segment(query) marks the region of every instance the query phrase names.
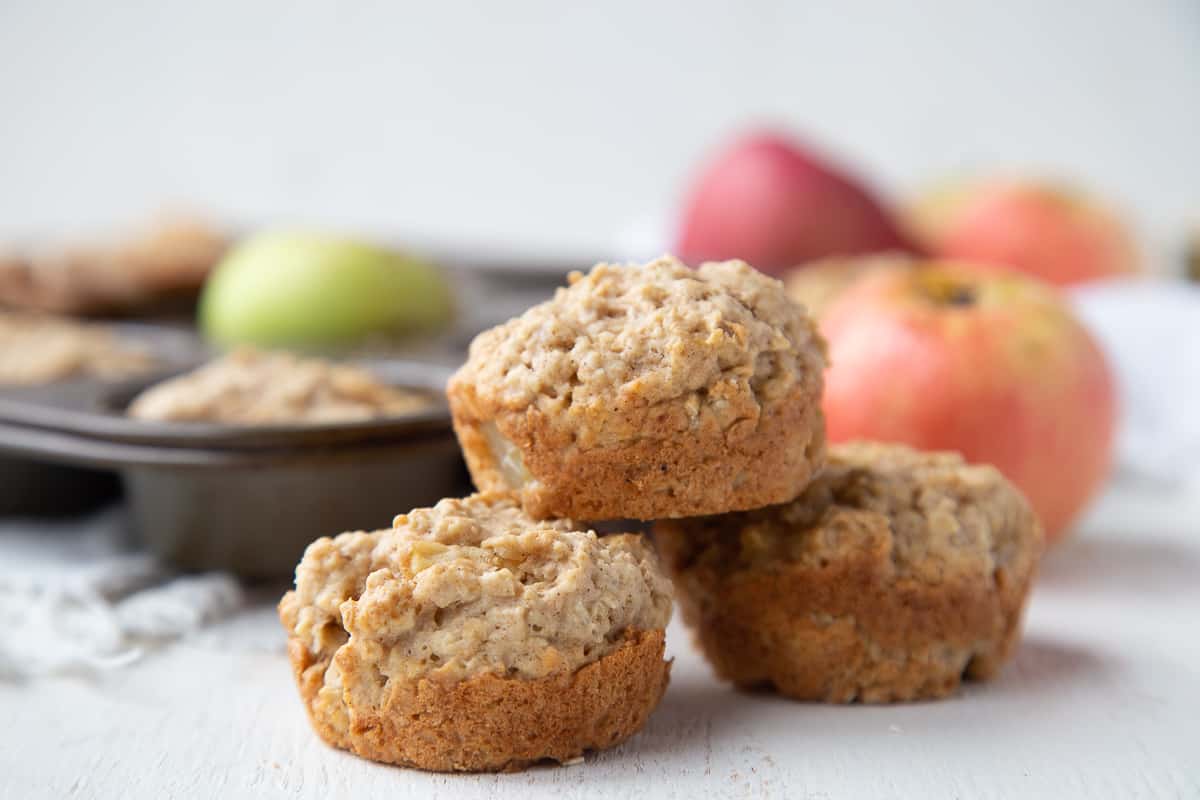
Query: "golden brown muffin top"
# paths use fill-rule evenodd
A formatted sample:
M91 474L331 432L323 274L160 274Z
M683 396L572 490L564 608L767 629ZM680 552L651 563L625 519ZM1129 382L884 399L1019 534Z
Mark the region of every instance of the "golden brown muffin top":
M957 453L922 452L898 445L856 442L831 446L824 471L797 500L769 508L678 523L684 535L672 537L673 557L682 569L699 563L723 573L747 569L770 569L773 565L796 562L812 566L856 558L867 541L886 540L889 548L892 576L936 584L961 576L986 576L1018 559L1036 558L1041 549L1042 532L1025 498L992 466L966 464Z
M348 533L311 543L296 571L296 588L280 604L285 626L314 652L339 647L348 640L388 675L458 680L485 673L535 679L559 671L573 671L604 656L620 644L625 631L664 629L671 614L670 586L640 535L598 536L569 520L535 521L528 517L508 494L479 494L462 499L444 499L432 508L418 509L396 518L392 530Z
M451 381L469 384L509 409L535 406L544 411L570 412L579 424L581 442L589 443L599 419L618 417L622 410L672 402L687 405L694 417L711 413L728 428L739 420L744 398L762 407L782 399L797 382L819 387L824 366L823 346L805 310L788 299L781 284L740 261L706 263L693 270L669 255L643 265L599 264L586 275L574 272L553 299L532 308L519 317L479 335L471 345L469 359ZM630 432L607 432L618 439Z

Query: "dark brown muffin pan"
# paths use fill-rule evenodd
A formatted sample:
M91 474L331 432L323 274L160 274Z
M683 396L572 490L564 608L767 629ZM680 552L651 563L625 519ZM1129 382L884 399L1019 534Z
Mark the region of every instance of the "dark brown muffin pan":
M54 516L74 514L90 510L113 500L120 495L120 480L113 471L68 465L59 459L39 454L20 453L5 446L6 438L0 434L0 516ZM151 355L162 370L179 369L203 360L208 353L191 332L174 326L123 323L109 326L124 342ZM43 403L68 406L84 402L103 388L105 382L95 379L72 379L42 386L0 386L0 407L21 416L36 416Z

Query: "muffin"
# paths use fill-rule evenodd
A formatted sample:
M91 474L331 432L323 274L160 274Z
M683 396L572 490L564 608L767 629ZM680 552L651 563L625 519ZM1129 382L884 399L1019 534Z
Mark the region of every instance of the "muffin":
M537 517L659 519L740 510L790 500L803 490L824 457L824 424L820 406L824 360L823 345L804 309L788 300L781 284L739 261L704 264L694 271L670 256L644 265L598 265L586 276L574 272L554 298L475 338L467 362L452 378L447 389L455 427L475 484L483 491L515 491L528 514Z
M747 513L657 523L653 532L675 586L684 617L718 675L742 687L768 685L795 699L834 702L890 702L942 697L956 690L962 677L985 679L994 675L1018 641L1022 613L1042 547L1042 532L1025 498L991 466L970 466L954 453L922 453L900 446L856 443L831 446L826 469L799 498L790 503Z
M0 251L0 304L33 311L72 314L142 313L158 309L173 300L193 299L228 245L228 237L206 221L183 215L162 215L135 230L104 239L37 248L5 248Z
M90 377L104 379L119 379L152 369L156 364L155 359L145 350L125 341L106 326L78 322L46 315L0 311L0 385L37 385L74 378Z
M220 422L234 424L327 423L358 421L412 413L429 406L429 399L422 394L386 385L362 369L315 358L303 358L289 353L260 351L243 347L186 374L158 383L138 395L128 407L128 415L141 420L184 422Z
M347 533L311 543L296 571L296 588L282 599L279 609L298 686L314 729L326 742L369 759L435 771L495 771L519 769L539 760L572 761L588 750L613 746L640 730L667 686L670 664L664 661L664 630L671 612L670 586L641 536L623 534L601 537L566 520L535 522L507 495L483 494L449 500L397 517L392 530Z

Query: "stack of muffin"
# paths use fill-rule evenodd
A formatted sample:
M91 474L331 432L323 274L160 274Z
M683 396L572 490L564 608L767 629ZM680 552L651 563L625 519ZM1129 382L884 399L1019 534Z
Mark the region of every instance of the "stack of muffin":
M945 696L964 677L987 678L1012 651L1041 546L1041 530L1024 498L991 467L966 465L956 455L920 453L897 446L857 443L826 448L821 404L824 347L807 312L787 298L781 284L741 262L710 263L693 270L670 257L640 266L600 265L522 316L480 335L447 389L456 430L479 494L401 515L389 531L348 533L311 544L297 570L297 587L280 603L293 666L314 727L329 742L372 759L436 770L510 770L544 759L566 762L625 739L641 728L666 688L670 664L662 659L672 591L653 553L639 534L598 535L581 521L653 520L653 538L698 643L719 676L743 687L766 685L801 700L883 702Z

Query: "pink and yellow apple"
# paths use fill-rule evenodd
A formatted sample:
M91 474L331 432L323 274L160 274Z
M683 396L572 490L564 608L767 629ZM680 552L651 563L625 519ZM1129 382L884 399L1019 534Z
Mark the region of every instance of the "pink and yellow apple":
M1060 286L1137 272L1139 268L1135 245L1128 229L1114 213L1085 194L1031 180L998 179L953 185L931 192L913 206L910 213L912 227L933 253L941 257L1007 266Z
M1103 481L1110 466L1116 413L1114 381L1102 352L1053 288L1015 273L954 262L927 262L916 267L873 270L841 295L819 323L830 347L824 404L831 441L861 438L907 443L918 448L959 451L970 461L994 464L1026 494L1052 540L1062 535Z
M819 320L841 295L866 276L877 270L899 268L913 268L924 262L916 257L894 252L845 258L838 257L809 262L786 272L780 278L784 284L785 291L792 300L804 306L813 318Z
M688 263L739 258L770 274L778 274L803 262L825 257L897 250L915 250L914 245L868 188L799 143L778 134L766 132L746 136L736 141L702 171L687 197L675 250Z

